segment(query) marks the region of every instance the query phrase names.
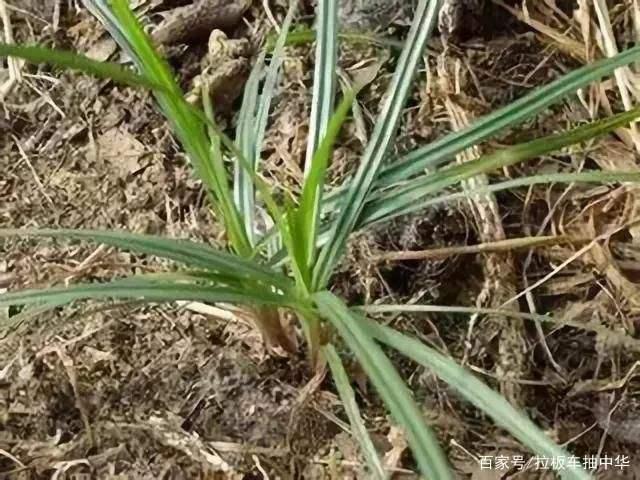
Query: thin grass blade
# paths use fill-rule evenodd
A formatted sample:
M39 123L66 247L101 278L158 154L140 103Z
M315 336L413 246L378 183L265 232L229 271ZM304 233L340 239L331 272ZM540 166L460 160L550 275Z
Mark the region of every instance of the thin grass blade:
M114 14L109 4L110 0L81 0L83 4L91 14L99 20L111 36L129 57L137 64L140 62L139 55L137 51L132 46L129 40L127 32L122 27L118 19Z
M293 286L289 279L273 270L253 262L225 252L214 249L204 244L186 240L176 240L155 236L116 231L81 230L59 229L0 229L0 238L16 236L35 237L66 238L100 243L135 252L161 257L193 267L205 269L224 274L237 279L261 283L273 286L284 291L289 291Z
M319 226L322 196L325 184L326 174L336 140L351 108L355 97L355 92L351 90L346 92L344 97L330 121L325 131L322 141L314 154L310 169L305 180L299 206L292 217L292 229L297 240L295 246L300 249L296 252L296 261L303 265L303 270L310 274L316 257L317 237ZM312 279L308 278L307 283Z
M388 90L388 96L378 117L378 121L364 154L360 165L346 195L339 206L341 210L330 233L330 239L321 251L313 273L313 289L321 289L327 284L332 270L343 251L348 237L356 225L371 187L377 177L379 169L394 139L403 108L411 86L417 66L422 57L424 47L434 25L440 5L440 0L420 0L416 10L415 17L404 49L400 57L396 71Z
M246 162L248 167L255 171L257 164L257 159L255 155L257 142L256 137L255 124L258 107L260 82L265 68L266 51L264 49L259 55L246 83L241 106L238 116L238 123L236 131L236 144ZM234 164L234 201L244 220L245 229L251 243L254 244L255 213L255 191L252 177L237 160Z
M351 311L346 307L342 301L329 292L321 292L314 295L314 299L321 313L336 329L347 345L354 353L373 384L395 419L405 431L410 446L420 469L425 478L443 480L453 480L454 476L433 432L425 423L423 417L408 388L399 375L388 358Z
M236 129L236 143L246 161L250 164L256 148L255 119L258 111L258 102L260 98L259 91L260 83L265 69L266 51L263 49L258 56L245 85L241 106L238 115L238 121ZM237 168L241 172L245 171L241 168Z
M458 132L452 133L424 147L419 148L395 161L382 171L377 182L378 187L387 186L399 181L404 181L428 168L433 168L454 157L458 153L481 142L507 128L513 127L519 124L576 91L603 77L608 75L621 66L640 60L640 46L636 46L610 58L601 60L580 68L545 86L539 88L510 104L478 120L470 126Z
M368 314L374 314L430 313L483 315L500 316L506 319L520 319L550 324L556 327L570 327L582 331L592 332L598 335L609 336L629 351L640 352L640 340L629 337L626 333L613 330L605 326L592 324L570 319L563 316L558 318L548 315L525 313L518 310L499 309L443 305L427 305L413 304L409 305L399 304L377 304L357 307L353 307Z
M640 107L577 128L569 131L506 148L472 161L441 170L410 181L404 185L380 194L377 198L373 198L365 207L360 221L362 225L374 223L389 219L414 209L418 202L426 197L479 174L486 173L555 151L568 146L598 137L632 121L640 116Z
M123 23L120 11L119 16L114 13L111 3L118 3L119 10L128 6L120 0L81 0L87 8L105 27L118 44L134 62L141 72L145 72L150 61L162 70L169 73L169 81L172 85L169 90L166 85L154 83L149 87L155 90L159 90L165 93L178 92L177 85L171 73L171 69L165 60L155 50L152 43L131 11L126 15L133 18L134 27L138 33L133 32L130 19ZM207 124L208 120L202 111L189 104L181 95L177 95L173 98L180 102L193 116L204 124ZM221 138L223 144L233 153L239 153L236 148L234 142L224 134L216 124L209 124ZM140 31L145 39L141 45L146 50L150 48L153 56L140 57L141 50L135 43L140 43L139 36Z
M402 210L395 212L393 216L388 216L381 219L374 217L363 217L361 229L380 222L389 220L395 216L407 214L419 211L432 206L450 203L468 198L469 195L481 195L537 185L558 183L559 184L588 183L600 184L613 183L640 183L640 172L588 171L590 172L544 174L524 177L458 192L439 195L433 197L415 201L412 205L408 205ZM319 240L326 241L326 236L320 235Z
M131 9L127 0L112 0L108 3L101 0L84 0L88 7L105 25L124 50L131 55L142 75L164 88L154 91L157 102L170 123L193 165L197 175L204 184L211 203L223 214L223 219L230 242L237 253L245 257L251 256L252 249L239 212L229 200L231 196L227 175L220 176L223 160L217 150L211 147L205 126L207 122L201 113L186 103L169 65L158 53Z
M604 184L609 183L640 183L640 172L590 171L589 172L544 174L528 176L458 192L446 193L430 197L419 199L397 211L392 215L381 218L373 212L370 217L365 209L358 228L363 229L384 221L388 221L396 216L417 212L433 206L447 204L466 199L471 195L482 195L536 185L557 183L561 184L586 183ZM281 250L271 258L268 264L273 268L281 265L287 261L287 251ZM329 230L325 224L320 230L318 237L318 246L324 245L329 239Z
M356 228L361 229L376 223L387 221L395 217L420 210L432 205L458 200L468 194L495 192L525 184L529 185L551 181L563 182L568 181L587 182L608 181L635 182L637 178L636 174L628 172L604 172L577 174L542 175L501 183L494 186L481 187L481 190L471 190L466 193L446 193L430 199L449 187L479 174L484 174L502 167L522 162L580 142L588 140L607 133L640 117L640 107L602 120L583 125L569 131L535 140L501 150L467 163L440 170L409 181L394 189L388 189L371 196L362 212ZM328 223L320 228L317 237L318 247L331 241L332 230L336 224ZM285 260L285 252L280 252L270 260L270 264L277 265Z
M294 0L289 1L289 7L281 28L267 71L265 81L260 99L254 127L256 131L255 152L255 159L260 156L268 119L271 103L276 92L278 78L282 64L284 60L284 50L287 36L297 9L298 2Z
M351 425L353 435L359 444L373 479L384 480L388 478L377 451L369 435L360 413L356 400L355 393L351 385L350 380L338 353L333 345L327 344L323 350L328 363L337 389L341 399L342 403Z
M448 358L417 340L394 330L358 316L355 322L370 333L379 341L393 348L427 368L444 381L453 387L468 401L492 418L496 424L509 431L512 435L537 454L549 458L566 458L570 455L549 438L526 416L515 408L505 399L469 372ZM574 480L587 480L593 478L581 468L572 468L568 467L559 472L563 478Z
M250 239L250 232L242 222L243 217L234 202L233 193L227 181L227 174L222 147L222 138L217 129L210 92L207 86L203 84L202 95L202 101L206 118L210 144L210 161L206 165L211 181L217 186L216 193L216 202L211 202L212 209L221 216L227 227L227 234L230 244L235 247L238 254L244 257L249 257L250 253L246 246Z
M403 47L403 42L394 39L368 33L364 33L356 31L340 31L337 38L351 44L369 44L401 51ZM316 31L306 27L299 27L294 31L290 32L287 38L286 46L292 46L305 45L314 42L316 38ZM276 38L273 36L267 36L266 48L270 51L274 47Z
M256 171L262 150L271 104L276 92L278 78L284 58L284 52L285 42L297 9L298 1L291 1L286 15L281 27L266 73L262 93L258 96L259 82L263 70L266 57L266 48L260 55L247 83L239 120L237 142L244 156L245 161L252 171ZM242 214L244 221L244 226L251 245L255 243L256 212L255 207L255 190L252 176L248 174L245 168L236 161L234 166L235 172L234 194L237 207Z
M312 105L307 143L306 157L304 170L305 176L309 174L316 151L327 130L334 106L334 96L336 88L336 75L339 21L338 16L338 0L320 0L317 7L316 28L316 40L314 78L312 97Z
M70 51L41 47L36 45L28 46L0 43L0 57L14 57L23 59L35 64L51 64L71 70L85 72L100 78L113 80L126 85L161 91L170 92L165 85L160 84L119 65L111 62L99 62Z
M135 300L143 300L149 303L183 301L195 301L212 303L221 302L239 304L256 304L282 306L288 306L297 305L291 299L265 290L249 289L244 290L222 287L205 286L185 283L183 281L165 282L147 278L134 278L118 280L107 283L91 284L83 284L70 287L57 287L42 289L29 289L0 295L0 306L35 305L50 304L56 306L82 300L130 299Z
M285 246L285 249L290 258L295 258L297 250L295 239L288 220L288 215L278 204L273 196L267 183L239 157L237 159L248 174L252 177L254 185L260 194L265 205L275 225L275 230L279 234L279 238ZM300 265L296 262L292 262L290 265L297 286L305 292L307 284L304 273L301 269L302 265Z

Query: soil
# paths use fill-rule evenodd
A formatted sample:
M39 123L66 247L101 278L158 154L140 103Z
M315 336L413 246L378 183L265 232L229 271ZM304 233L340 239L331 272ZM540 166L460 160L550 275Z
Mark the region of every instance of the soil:
M0 311L5 336L0 341L0 478L219 479L368 478L331 378L315 378L303 350L288 358L271 355L250 323L202 314L182 306L84 303L43 314L18 326L12 323L17 311ZM550 436L580 457L593 455L629 461L625 468L600 467L595 478L640 478L639 328L637 194L632 186L555 185L499 193L493 200L459 202L401 218L358 235L332 281L332 288L352 304L405 303L498 307L537 282L537 286L508 305L525 313L552 313L559 323L541 326L501 317L457 314L392 315L383 319L445 352L525 410ZM0 123L0 224L3 228L36 227L110 228L196 239L224 247L224 233L209 210L199 184L148 93L54 68L22 65L23 78L3 101ZM455 128L452 113L459 112L470 122L602 54L597 42L598 20L593 11L587 21L593 28L586 43L575 1L530 2L525 16L519 2L493 1L464 14L464 19L451 35L433 37L403 119L396 147L398 153L430 141ZM411 387L461 479L554 479L550 470L482 470L480 458L531 454L427 370L389 352ZM98 246L59 241L3 239L0 245L0 290L50 286L174 268L165 261ZM313 48L289 47L264 149L265 176L285 190L299 191L309 107ZM74 49L100 59L121 58L97 21L72 2L8 1L14 41ZM494 174L496 179L597 167L610 170L636 170L639 158L631 129L622 129L604 138ZM382 61L380 76L360 98L364 125L348 124L334 159L330 181L336 185L354 169L398 53L383 47L342 45L340 63L345 70L362 61ZM586 90L480 147L483 151L548 134L624 108L614 81ZM349 365L366 425L395 479L419 478L404 439L354 361ZM535 235L562 235L599 241L560 243L533 249L419 260L388 260L389 253L468 245ZM637 34L630 0L608 3L613 30L620 49L630 45ZM255 2L239 26L227 32L231 38L247 37L255 46L270 28L262 2ZM204 55L203 44L169 52L172 64L188 84ZM400 39L406 32L406 18L379 34ZM284 2L271 2L275 18L283 18ZM221 120L230 128L234 123L233 108ZM163 1L133 2L160 9Z

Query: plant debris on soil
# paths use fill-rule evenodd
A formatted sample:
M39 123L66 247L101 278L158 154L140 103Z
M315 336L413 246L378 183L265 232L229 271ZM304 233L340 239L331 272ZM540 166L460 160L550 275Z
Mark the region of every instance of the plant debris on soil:
M551 314L557 323L545 324L494 315L440 313L388 315L383 320L452 356L521 408L556 441L576 455L627 460L623 469L600 465L595 478L640 478L640 242L638 189L632 185L549 185L468 199L402 218L362 233L351 242L348 257L333 277L332 288L354 305L381 303L451 305ZM0 325L10 325L0 343L0 478L218 479L366 478L365 469L331 379L314 378L303 351L297 356L277 357L268 352L255 328L238 311L202 311L183 305L104 304L85 302L16 324L16 311L0 309ZM110 228L196 239L222 246L225 234L208 210L201 188L148 92L45 66L36 67L4 59L0 71L0 227ZM399 153L452 131L585 63L631 45L640 37L640 7L637 0L552 0L524 2L458 2L454 24L431 40L395 145ZM550 469L482 470L480 459L531 454L429 372L402 358L395 359L460 476L469 479L554 479ZM59 241L3 239L0 245L0 291L101 280L130 273L172 268L167 262L102 246ZM280 86L263 152L263 174L285 193L300 190L313 70L312 44L288 47ZM0 0L0 21L16 43L36 43L79 51L97 59L126 61L98 22L72 0ZM461 163L493 149L555 132L629 107L640 98L638 70L622 69L618 75L580 92L514 130L460 156ZM339 66L345 74L363 65L380 64L379 76L359 98L359 113L345 129L331 167L331 181L337 183L354 169L398 55L391 46L342 43ZM496 178L578 170L595 166L605 170L636 171L640 157L640 135L635 127L495 174ZM349 366L365 421L385 463L397 478L419 478L406 443L354 361ZM230 38L247 38L254 52L286 10L286 1L253 2L237 25L225 30ZM164 48L186 89L198 74L207 41ZM411 16L404 6L381 27L357 8L351 23L361 28L379 28L375 35L401 41ZM533 236L565 238L536 248L455 253L455 247ZM131 1L151 27L161 22L162 12L187 3L165 0ZM310 24L314 7L309 1L298 22ZM428 251L452 246L453 254L435 257ZM234 123L233 107L220 119L230 128ZM421 252L416 259L402 259L402 252Z

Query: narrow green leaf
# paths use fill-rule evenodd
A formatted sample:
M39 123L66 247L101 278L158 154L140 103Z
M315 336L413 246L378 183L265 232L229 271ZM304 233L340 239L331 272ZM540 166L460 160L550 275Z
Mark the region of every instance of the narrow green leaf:
M227 180L227 175L221 143L222 139L218 133L218 129L214 127L216 123L209 87L204 84L202 91L202 101L205 113L208 120L207 124L210 142L210 152L209 161L206 165L206 173L209 177L208 183L216 186L216 203L212 202L212 208L221 215L226 225L226 233L230 243L235 247L239 255L248 258L251 252L247 247L250 237L250 232L242 222L241 216L234 203L232 191Z
M427 196L435 194L450 186L459 183L476 175L486 173L555 151L568 146L598 137L632 121L640 116L640 107L601 120L584 125L569 131L506 148L471 161L419 177L397 188L385 192L375 197L366 205L360 220L361 225L374 223L392 218L414 209L418 202Z
M226 287L238 290L243 290L249 288L254 288L263 289L264 285L248 282L231 275L216 272L209 270L186 270L182 271L155 272L144 273L118 280L122 285L128 282L138 282L142 279L152 282L159 282L163 283L172 282L176 282L205 285L217 287Z
M73 52L63 50L46 48L36 45L28 46L0 43L0 57L13 57L20 58L35 64L50 64L76 71L88 73L99 78L110 79L129 86L142 87L154 90L169 92L166 86L151 80L128 69L122 67L118 64L109 62L99 62Z
M255 155L256 151L257 137L255 129L255 124L258 107L260 81L265 67L266 51L262 50L257 59L246 83L242 102L238 117L238 123L236 131L236 143L249 168L256 171L258 159ZM234 161L234 201L244 220L245 227L250 241L254 243L255 213L255 194L252 176L247 173L239 161Z
M359 324L361 328L369 332L379 341L393 348L427 368L444 381L455 389L468 401L492 418L496 424L504 428L525 445L537 454L549 458L565 458L569 456L567 452L557 445L549 438L525 415L516 409L505 399L469 372L448 358L417 340L394 330L359 316L352 320ZM562 478L574 480L587 480L592 477L580 468L572 468L568 467L560 471Z
M219 251L204 244L186 240L177 240L148 235L116 231L81 230L59 229L0 229L0 237L20 236L62 238L68 238L101 243L128 250L168 259L194 267L201 268L224 274L234 278L263 283L285 291L291 290L292 284L289 279L271 269L262 266L256 263L225 252Z
M320 0L317 6L316 29L316 40L314 78L312 97L312 104L307 141L306 159L304 170L305 176L309 174L316 151L321 140L325 136L333 110L336 85L336 75L338 39L338 0Z
M94 16L101 22L110 35L124 51L135 63L139 63L138 53L133 48L128 38L128 34L121 26L120 22L113 13L109 4L110 0L82 0L83 4L90 12Z
M613 183L640 183L640 172L591 171L576 173L560 173L529 176L479 187L459 192L443 194L430 198L416 199L411 205L407 204L402 210L396 210L392 215L381 218L377 215L369 216L363 215L361 229L380 222L387 221L396 216L419 211L434 205L450 203L468 198L469 195L482 195L524 187L542 184L563 183L567 184L576 183L594 183L598 184ZM322 234L318 241L327 241L327 236ZM282 260L282 256L277 256L278 259Z
M500 316L506 319L520 319L551 324L557 327L565 326L606 336L613 339L629 351L640 352L640 340L629 337L625 332L615 331L605 326L568 319L563 317L558 318L548 315L525 313L518 310L498 309L444 305L396 304L376 304L357 307L353 308L369 314L381 314L390 313L394 314L407 313L479 314L483 315Z
M266 50L261 53L257 61L259 68L254 68L247 84L239 121L239 143L246 163L255 173L261 155L271 104L276 92L278 78L284 58L285 41L297 9L298 1L290 1L288 10L282 25L266 73L262 94L258 96L259 81L264 65ZM236 161L235 168L235 198L238 209L242 212L249 241L254 245L255 227L255 194L252 176L248 174L243 166Z
M427 168L433 168L450 159L463 150L496 134L504 128L515 126L577 90L609 74L615 69L640 59L640 45L622 52L616 56L598 61L574 71L528 94L511 104L479 120L462 131L452 133L435 142L420 148L382 169L379 178L376 182L376 188L367 200L369 202L384 192L383 188L400 181L404 181ZM346 184L328 193L323 200L323 214L334 212L343 201L350 183ZM273 256L272 263L277 264L284 259L282 251ZM323 231L321 244L325 244L329 234L325 225ZM361 218L360 225L371 223Z
M255 187L259 192L266 207L276 227L280 240L282 240L289 255L293 258L295 250L294 239L285 212L279 206L271 192L269 186L248 163L244 158L240 152L234 152L236 155L236 162L243 168L245 172L252 180ZM299 291L306 292L306 283L303 275L296 262L291 264L293 275L299 288Z
M290 223L296 239L295 245L297 249L296 261L301 265L301 269L305 272L305 277L309 283L311 279L306 277L310 274L316 255L317 235L320 218L321 204L326 175L335 142L351 108L355 97L355 92L350 89L345 95L325 130L324 137L313 157L310 169L305 180L299 206L292 218Z
M256 149L256 143L255 120L257 114L258 108L260 82L265 70L266 51L263 49L258 56L245 85L242 102L238 116L238 122L236 130L236 143L246 160L250 165ZM240 172L244 172L243 168L238 167Z
M322 289L327 283L333 268L343 252L348 237L356 225L371 187L378 175L378 171L394 139L404 105L413 81L415 71L424 51L424 47L434 25L440 5L439 0L419 0L413 23L405 46L398 62L397 68L387 93L387 98L378 117L378 121L354 178L340 205L340 211L330 233L330 239L321 251L313 273L313 289Z
M219 302L245 304L259 304L291 307L296 305L292 299L263 290L249 289L244 290L222 287L204 286L184 283L180 281L170 282L163 282L146 278L131 278L123 280L116 280L108 283L90 284L83 284L70 287L57 287L42 289L34 289L0 294L0 306L31 305L37 305L46 304L59 305L81 300L128 299L139 299L150 302L196 301L214 303Z
M297 9L298 2L294 0L290 0L289 7L281 28L268 68L258 108L255 127L256 133L255 157L258 158L261 154L264 137L268 121L269 112L272 100L275 94L278 78L282 64L284 60L284 49L287 35L290 29L295 14Z
M129 6L128 0L110 0L108 4L100 0L86 0L87 6L101 20L123 49L131 55L142 75L163 88L154 90L156 99L161 109L171 124L179 140L189 157L198 177L203 183L212 205L223 214L223 218L230 242L237 253L245 257L251 257L252 250L238 210L228 202L228 179L225 171L221 177L220 159L216 148L211 147L205 128L207 124L219 133L217 126L198 110L186 102L169 66L156 50ZM236 146L222 135L220 139L232 148Z
M434 434L425 423L424 419L407 386L402 380L389 359L375 342L355 316L339 299L329 292L321 292L314 295L314 299L322 316L331 322L348 346L354 353L373 384L395 419L405 431L408 441L420 470L425 478L443 480L454 479L453 474Z
M520 99L480 119L461 131L452 133L424 147L419 148L395 161L382 171L376 185L381 187L406 180L428 168L432 168L452 158L460 152L485 140L506 128L514 127L570 94L611 73L616 69L640 59L640 46L636 46L610 58L600 60L573 71L543 87L538 88Z
M388 477L381 462L376 449L369 435L360 413L356 400L355 393L353 389L349 378L340 358L333 345L328 344L323 349L344 408L350 422L353 435L359 444L371 474L373 478L383 480Z
M121 46L127 53L131 53L135 62L143 75L166 87L175 96L182 97L182 92L166 59L159 54L137 18L131 8L128 0L109 0L107 8L111 17L115 21L111 27L115 27L127 43Z
M268 184L254 171L249 166L240 156L237 159L245 170L251 177L255 186L260 194L267 209L276 226L279 237L282 241L289 256L295 259L295 253L297 250L295 244L295 240L285 213L280 207L271 193ZM300 291L306 294L307 290L307 283L298 263L292 261L291 266L292 272Z

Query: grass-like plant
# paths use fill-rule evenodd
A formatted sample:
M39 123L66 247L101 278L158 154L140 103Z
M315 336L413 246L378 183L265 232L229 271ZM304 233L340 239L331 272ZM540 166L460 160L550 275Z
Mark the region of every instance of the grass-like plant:
M395 420L404 429L418 467L425 478L445 480L455 478L448 461L407 386L380 345L386 345L424 365L536 454L553 457L567 454L524 415L467 370L434 349L406 335L368 319L329 291L332 272L342 257L350 236L356 231L401 215L470 194L459 185L470 178L603 135L640 117L640 108L560 133L499 150L462 165L454 163L455 155L526 119L624 65L640 59L640 46L580 68L477 121L471 126L395 159L391 151L404 105L440 7L439 0L420 0L395 72L368 143L353 177L335 190L327 191L325 180L334 145L361 84L345 91L336 108L337 0L320 0L316 29L316 59L305 177L300 197L281 205L275 199L275 188L260 177L261 149L288 32L295 13L293 1L276 41L259 55L244 92L234 141L216 126L210 97L203 91L203 110L188 104L165 60L157 52L125 0L84 0L135 64L137 71L91 60L74 53L29 46L0 44L0 55L20 57L35 63L50 63L152 90L158 105L170 123L205 190L216 219L224 224L229 247L224 252L202 243L117 231L46 229L0 230L0 236L40 236L97 242L174 261L184 266L176 272L138 275L103 283L12 292L0 295L0 306L24 306L27 314L86 299L137 299L149 302L193 301L244 305L254 313L255 321L269 344L293 349L277 313L284 309L295 312L305 334L310 356L316 367L327 361L373 478L384 478L386 474L360 417L354 394L334 343L340 338L359 361ZM482 193L548 182L640 182L640 173L589 171L580 173L524 177L483 187ZM274 227L265 234L256 230L257 216L267 212ZM572 480L590 478L586 470L569 468L559 473Z

